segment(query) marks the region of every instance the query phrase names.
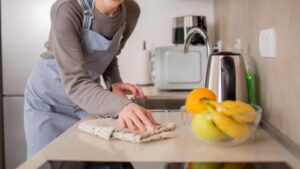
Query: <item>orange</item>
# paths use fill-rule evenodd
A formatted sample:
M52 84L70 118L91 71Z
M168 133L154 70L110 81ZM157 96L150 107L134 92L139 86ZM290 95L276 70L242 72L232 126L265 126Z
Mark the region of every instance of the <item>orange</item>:
M186 99L186 110L187 112L196 113L200 113L206 110L205 105L200 101L203 100L216 100L216 96L215 95L212 91L207 88L195 88L197 89L192 90L188 95Z

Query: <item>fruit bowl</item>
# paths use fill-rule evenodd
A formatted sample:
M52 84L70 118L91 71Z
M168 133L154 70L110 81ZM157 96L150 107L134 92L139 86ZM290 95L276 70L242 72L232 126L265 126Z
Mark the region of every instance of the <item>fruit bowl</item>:
M193 134L199 140L206 143L218 145L236 145L244 142L250 138L256 130L260 122L262 114L262 107L255 105L251 105L241 102L237 101L226 101L221 103L213 102L211 104L206 111L199 113L194 114L190 113L184 113L184 117L185 121L189 124ZM231 107L225 107L230 104Z

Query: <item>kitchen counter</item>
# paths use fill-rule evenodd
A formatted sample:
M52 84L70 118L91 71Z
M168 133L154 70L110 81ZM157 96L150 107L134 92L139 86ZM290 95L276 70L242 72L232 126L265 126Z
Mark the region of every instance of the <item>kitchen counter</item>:
M179 161L219 162L255 162L259 161L261 162L284 161L296 169L300 166L300 162L289 152L281 145L277 142L267 133L263 129L259 128L252 138L243 144L229 147L208 145L201 142L194 138L190 130L189 126L185 124L181 117L180 112L171 112L167 114L161 113L154 113L154 116L161 122L167 120L175 121L178 126L176 130L176 138L145 144L135 144L116 140L112 141L107 141L82 132L77 129L78 123L64 133L45 148L19 167L19 169L35 169L46 161L51 160L89 161L120 161L143 162L160 161L158 162L170 161L174 162ZM86 120L92 118L90 117L83 119Z
M176 132L176 138L151 143L141 144L135 144L116 140L112 141L107 141L82 132L77 129L79 123L77 123L35 155L20 166L19 169L35 169L48 160L92 161L118 161L141 162L160 162L169 161L173 162L180 161L218 162L261 162L284 161L296 169L300 166L300 161L293 156L293 155L261 128L257 130L253 137L243 144L235 146L217 146L205 144L199 141L194 137L181 112L171 112L167 113L152 113L159 122L163 122L168 120L176 122L177 126ZM145 90L147 95L154 96L160 96L156 94L154 89L152 94ZM90 116L82 120L94 118ZM169 95L166 92L164 96ZM182 97L185 97L182 92Z

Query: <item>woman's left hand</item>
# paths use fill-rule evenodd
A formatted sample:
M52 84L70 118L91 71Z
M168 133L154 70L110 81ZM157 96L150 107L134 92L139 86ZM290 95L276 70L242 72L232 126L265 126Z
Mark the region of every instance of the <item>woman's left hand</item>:
M133 95L132 99L140 98L141 99L145 99L146 97L143 92L142 88L136 85L135 85L128 83L116 83L112 85L112 92L118 95L125 97L127 97L127 95Z

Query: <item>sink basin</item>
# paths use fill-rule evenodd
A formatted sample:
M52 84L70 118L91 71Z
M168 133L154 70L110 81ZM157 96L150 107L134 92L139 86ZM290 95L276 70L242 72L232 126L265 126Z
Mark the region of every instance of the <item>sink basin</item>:
M138 99L134 101L137 104L147 109L152 110L162 110L160 111L166 110L170 110L168 111L175 110L180 110L183 105L185 105L185 100L184 98L166 97L149 97L145 100Z

